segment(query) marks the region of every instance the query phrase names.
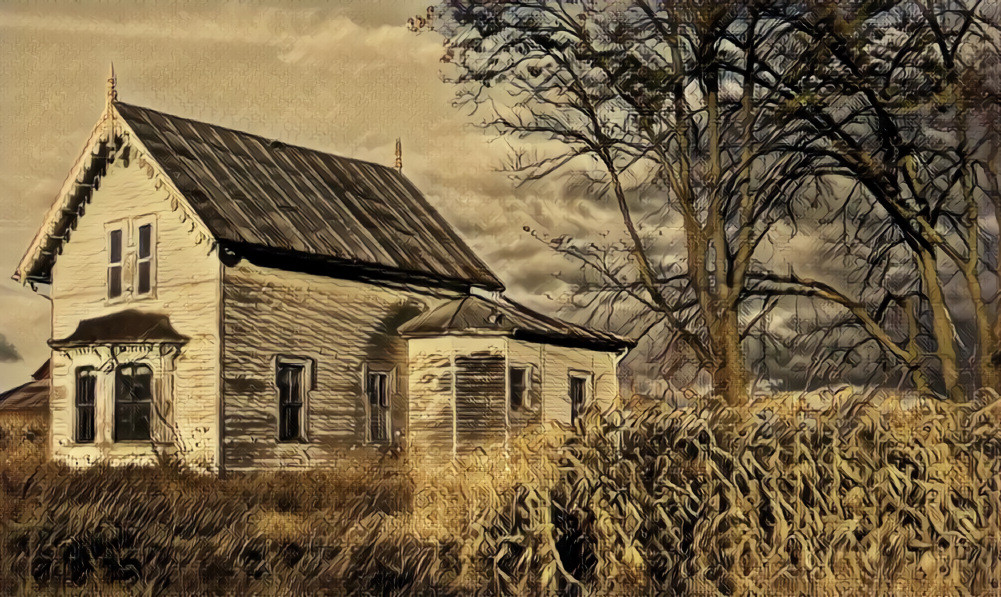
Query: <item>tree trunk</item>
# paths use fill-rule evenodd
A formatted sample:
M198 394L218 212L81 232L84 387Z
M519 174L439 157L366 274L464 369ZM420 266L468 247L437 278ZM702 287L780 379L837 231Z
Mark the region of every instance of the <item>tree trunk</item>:
M909 297L904 306L908 328L908 340L907 351L910 356L909 363L911 380L917 393L922 396L930 395L930 390L927 375L923 368L924 364L920 348L917 342L917 338L920 332L918 318L919 300L915 297Z
M936 355L940 363L942 378L946 395L957 401L962 399L963 391L960 385L952 321L940 283L937 265L937 260L931 251L922 249L918 254L919 263L927 297L932 315L932 324L933 333L936 343Z
M712 372L713 377L714 393L723 396L727 403L734 407L747 403L748 397L747 391L748 381L744 354L742 348L736 310L727 309L721 314L710 329L713 352L718 359L715 368Z

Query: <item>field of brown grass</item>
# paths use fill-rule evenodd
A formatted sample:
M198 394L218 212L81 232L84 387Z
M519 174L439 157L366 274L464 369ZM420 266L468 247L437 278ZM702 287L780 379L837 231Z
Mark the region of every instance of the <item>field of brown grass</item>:
M342 466L323 471L245 474L219 479L170 467L70 469L46 462L44 419L6 416L0 423L0 594L352 594L363 595L622 594L997 595L1001 589L1001 403L990 393L967 405L845 393L833 393L807 409L794 396L759 402L739 413L710 402L682 410L633 400L610 413L590 412L578 433L520 438L502 452L469 454L455 462L435 463L420 453L391 457L372 468L345 458Z

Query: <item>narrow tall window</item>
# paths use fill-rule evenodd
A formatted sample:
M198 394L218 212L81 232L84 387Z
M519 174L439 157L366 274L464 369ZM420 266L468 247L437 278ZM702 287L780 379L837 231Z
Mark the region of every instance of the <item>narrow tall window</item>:
M123 231L119 229L109 231L108 236L108 263L107 274L108 298L115 298L121 296L122 292L123 239Z
M138 232L138 243L136 279L136 291L138 295L150 294L152 287L153 246L152 229L152 224L144 224L139 227Z
M369 440L373 442L386 442L389 438L389 416L390 412L389 397L389 374L385 372L367 372L366 391L368 407L367 413L369 418L368 423Z
M305 394L305 365L298 363L280 363L278 365L276 383L279 395L279 422L278 439L282 442L293 442L302 438L302 413Z
M572 375L570 378L570 396L571 416L570 423L574 424L581 413L584 407L586 396L587 377L580 375Z
M92 443L94 439L94 420L95 416L94 412L96 381L96 371L90 367L77 368L76 378L75 407L76 412L74 440L78 443Z
M509 370L509 405L511 410L516 411L528 407L526 399L527 379L527 368L523 367L511 367Z
M148 366L139 364L127 364L117 367L115 384L115 412L114 431L115 441L149 440L152 399L152 371Z

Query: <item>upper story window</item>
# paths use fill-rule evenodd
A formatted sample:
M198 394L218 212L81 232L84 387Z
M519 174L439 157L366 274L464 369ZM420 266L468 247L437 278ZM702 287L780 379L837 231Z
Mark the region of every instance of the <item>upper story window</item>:
M153 294L155 289L156 251L156 230L154 222L149 216L132 220L119 221L110 226L107 232L108 246L107 285L107 295L110 300L122 297L143 297Z
M113 229L108 232L108 265L107 272L108 298L115 298L122 295L122 281L124 248L123 245L123 229Z
M152 254L152 224L147 223L139 226L138 231L137 264L137 269L136 292L141 295L150 294L152 287L152 267L153 263Z

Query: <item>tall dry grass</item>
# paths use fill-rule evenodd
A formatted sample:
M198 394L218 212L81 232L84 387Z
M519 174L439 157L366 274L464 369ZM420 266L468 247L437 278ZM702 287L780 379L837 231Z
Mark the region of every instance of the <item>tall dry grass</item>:
M372 465L350 460L323 471L245 474L220 480L171 467L71 470L43 461L44 430L36 420L0 420L0 505L0 593L247 594L519 594L992 595L1001 591L1001 463L1001 401L990 392L965 405L844 391L809 402L791 396L761 401L741 413L709 401L684 410L633 400L608 413L588 412L576 434L550 433L513 438L508 444L451 459L448 453L414 450Z

